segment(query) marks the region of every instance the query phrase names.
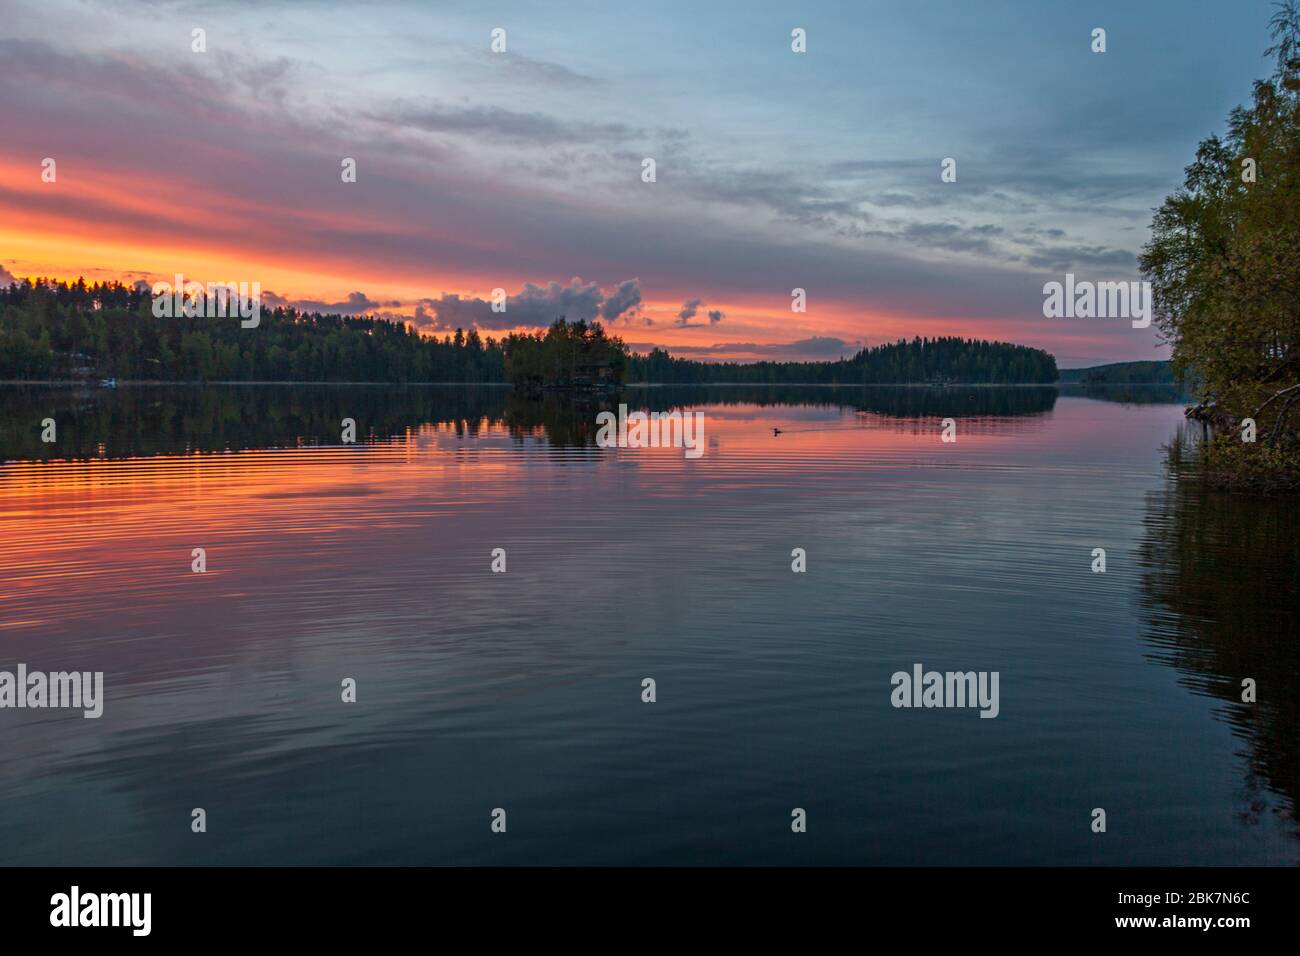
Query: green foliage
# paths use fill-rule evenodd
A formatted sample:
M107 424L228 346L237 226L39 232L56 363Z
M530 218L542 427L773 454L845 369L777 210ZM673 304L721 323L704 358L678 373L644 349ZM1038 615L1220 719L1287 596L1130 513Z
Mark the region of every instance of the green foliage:
M571 324L562 316L545 331L530 335L515 333L509 335L500 343L504 354L504 372L506 380L518 386L536 387L549 386L566 386L603 379L614 386L622 381L627 359L627 350L620 338L608 335L599 322L588 323L583 319Z
M1237 430L1225 430L1210 437L1205 444L1202 473L1209 486L1223 490L1251 492L1265 494L1300 494L1300 443L1243 443Z
M1286 0L1271 21L1277 65L1272 78L1255 83L1253 102L1230 113L1226 137L1213 136L1202 142L1181 186L1156 212L1140 265L1152 282L1158 325L1173 347L1174 371L1194 382L1201 399L1214 400L1217 417L1227 425L1252 417L1269 440L1220 460L1221 472L1254 454L1284 468L1291 455L1264 455L1263 445L1291 445L1299 439L1295 425L1286 421L1294 404L1286 397L1273 401L1286 387L1300 385L1300 168L1300 11L1295 0ZM1245 160L1254 160L1255 182L1243 176ZM1223 456L1222 444L1210 443L1210 454Z

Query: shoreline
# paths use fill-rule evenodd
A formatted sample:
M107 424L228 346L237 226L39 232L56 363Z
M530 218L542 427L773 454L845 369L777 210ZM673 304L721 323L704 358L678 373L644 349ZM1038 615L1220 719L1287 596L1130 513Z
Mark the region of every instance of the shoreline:
M233 380L191 381L118 379L113 387L86 380L46 380L0 379L0 386L78 387L107 391L126 386L137 387L286 386L337 387L465 387L514 388L513 383L454 381L426 382L358 381ZM860 389L865 388L920 388L943 389L967 388L1086 388L1141 387L1171 387L1171 383L1149 382L1086 383L1056 381L1048 383L970 383L954 382L941 385L927 382L886 383L718 382L645 382L625 383L619 388L707 388L711 387ZM583 391L579 389L549 389L553 392Z

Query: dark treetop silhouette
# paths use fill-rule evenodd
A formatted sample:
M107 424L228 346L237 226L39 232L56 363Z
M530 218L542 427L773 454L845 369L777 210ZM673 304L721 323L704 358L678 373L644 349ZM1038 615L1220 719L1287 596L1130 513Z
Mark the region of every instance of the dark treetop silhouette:
M645 356L633 354L598 322L557 320L547 330L482 339L474 329L429 337L400 321L374 316L304 313L287 307L263 311L256 329L242 328L237 319L197 316L157 317L150 308L151 295L144 285L57 283L37 279L0 289L0 378L45 380L87 378L159 381L244 381L509 382L520 386L563 387L593 382L842 384L947 383L1051 384L1058 377L1054 358L1044 351L1011 344L950 337L905 341L863 349L849 359L831 362L710 363L674 358L660 348Z

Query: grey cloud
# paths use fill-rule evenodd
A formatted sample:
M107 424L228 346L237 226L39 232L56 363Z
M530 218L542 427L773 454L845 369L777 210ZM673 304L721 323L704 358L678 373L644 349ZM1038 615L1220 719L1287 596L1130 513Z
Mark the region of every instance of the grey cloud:
M1024 261L1035 267L1063 271L1080 265L1132 269L1136 266L1136 256L1130 251L1099 246L1076 246L1045 247L1025 257Z
M694 298L685 302L677 314L677 325L685 327L691 324L690 320L697 314L699 307L703 304L703 300L699 298Z
M483 134L512 140L551 144L559 143L612 142L640 138L645 133L620 123L566 122L539 112L519 112L495 106L456 107L438 103L414 104L406 103L384 113L369 113L368 118L382 122L415 128L428 132L455 134Z
M301 64L286 57L264 60L226 50L215 50L215 60L227 82L232 80L240 84L257 100L283 105L292 90L292 83L301 70Z
M976 252L990 256L997 255L997 249L990 240L1004 231L997 226L983 226L969 227L954 223L919 222L909 224L902 229L902 236L920 245L960 252Z
M1169 186L1168 176L1140 166L1129 169L1106 168L1095 162L1090 150L1079 150L1075 115L1066 111L1061 116L1063 127L1056 135L1040 129L1033 136L1018 130L987 131L989 149L978 154L958 155L959 184L940 183L939 156L867 161L842 161L822 165L822 177L873 186L880 191L869 193L874 204L918 207L1011 197L1051 202L1107 202L1159 194Z
M875 206L886 207L922 208L937 205L941 202L937 197L933 199L927 199L912 194L897 192L884 192L872 196L869 201Z
M642 302L642 297L639 278L623 281L606 299L601 308L601 316L607 320L615 320L626 314L630 318L632 313L637 310Z
M541 85L572 88L599 86L603 81L594 76L582 73L560 64L523 55L510 48L508 42L508 52L499 54L480 49L472 51L474 57L494 75L502 75L523 85Z
M870 217L861 209L861 200L850 191L828 189L809 178L785 171L740 169L694 165L687 156L680 156L673 164L679 171L676 175L682 189L704 201L765 208L786 220L807 225L830 224L843 219L864 222Z
M505 312L493 312L490 300L447 293L437 299L426 299L416 307L416 323L438 329L470 328L505 330L520 327L546 327L562 316L572 320L589 320L599 317L615 319L635 308L641 301L639 279L624 280L607 297L595 282L587 283L575 277L567 286L553 281L544 286L526 282L520 292L507 296Z
M328 314L355 315L373 313L383 307L397 307L402 304L397 301L382 302L370 299L366 294L358 291L350 292L346 300L331 303L322 300L302 299L290 299L268 290L261 293L261 300L272 307L289 307L305 312L316 312Z
M490 302L476 297L462 297L458 294L445 294L439 298L424 300L416 306L414 322L418 325L441 330L458 328L501 329L513 327L514 319L508 313L498 314L492 311Z

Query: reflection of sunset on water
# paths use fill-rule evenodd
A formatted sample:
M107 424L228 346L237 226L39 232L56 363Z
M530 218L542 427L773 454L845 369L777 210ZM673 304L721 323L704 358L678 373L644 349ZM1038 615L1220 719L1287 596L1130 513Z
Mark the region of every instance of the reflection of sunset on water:
M329 794L384 811L352 823L355 845L388 861L483 862L486 858L459 817L413 812L432 788L469 813L481 786L510 786L520 808L564 831L554 794L569 779L636 810L614 823L620 849L582 841L534 847L529 859L679 860L674 828L644 825L659 807L736 799L737 787L777 792L791 773L811 774L828 793L871 795L870 802L821 823L815 852L822 861L952 862L942 820L975 832L993 814L1026 839L975 841L962 851L971 860L1179 860L1194 832L1205 859L1293 860L1282 719L1231 718L1260 754L1247 829L1240 824L1240 745L1213 711L1167 675L1170 664L1143 661L1145 639L1196 649L1173 584L1159 585L1165 607L1144 611L1150 568L1178 580L1150 535L1192 515L1148 510L1164 493L1161 446L1183 421L1177 401L1119 404L1050 389L626 389L630 406L704 412L704 455L691 461L677 448L596 448L597 401L522 401L506 389L329 388L22 390L10 393L0 429L15 450L0 468L0 636L7 657L35 668L104 671L104 716L73 732L63 711L9 711L22 730L10 743L37 772L0 768L0 841L23 812L40 825L46 785L75 791L113 822L82 848L80 859L172 860L195 851L149 845L149 806L196 780L236 788L225 807L247 839L202 850L205 861L315 862L334 858L306 835L307 819L354 820ZM894 723L888 676L919 660L935 668L1001 672L1001 710L996 721ZM1140 782L1143 826L1106 842L1060 841L1057 815L1085 782L1100 780L1125 802ZM783 859L765 840L762 808L733 817L719 837L737 862ZM664 735L618 703L647 673L658 679ZM928 766L970 766L970 753L983 755L959 807L928 781ZM307 814L267 825L254 808L278 805L291 792ZM684 769L648 785L618 754ZM25 425L57 417L64 459ZM340 711L337 690L342 676L356 678L359 704ZM357 419L358 444L338 443L341 418ZM1108 573L1089 574L1092 549L1107 549ZM340 783L338 760L374 769ZM791 574L792 549L805 549L807 573ZM1021 786L1034 787L1038 811L1026 815ZM508 572L491 572L493 550L508 554ZM191 571L192 549L204 548L207 571ZM941 442L942 419L954 420L956 443ZM701 796L683 781L715 780ZM403 821L397 844L383 819Z

